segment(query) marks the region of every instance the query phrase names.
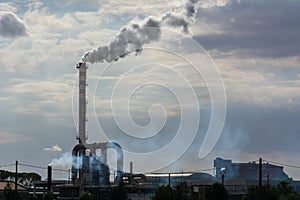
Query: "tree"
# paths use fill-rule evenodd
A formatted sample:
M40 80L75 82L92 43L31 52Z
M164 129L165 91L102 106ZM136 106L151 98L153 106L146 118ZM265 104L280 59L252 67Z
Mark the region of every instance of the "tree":
M17 195L17 199L16 196L16 192L14 190L13 191L9 182L8 181L4 189L4 194L5 200L11 200L20 199L20 197L18 193Z
M280 182L277 186L272 186L268 185L268 184L263 186L262 189L261 199L276 200L300 200L300 196L297 194L289 183L282 181L284 182ZM243 196L243 200L256 200L258 197L258 186L250 186L248 189L248 191L244 197Z
M205 198L208 200L227 200L229 195L228 196L228 191L226 189L222 184L218 183L214 183L213 185L208 187L205 192Z
M280 200L279 197L278 190L276 188L269 185L263 185L262 188L261 199L274 200ZM251 186L247 188L249 189L248 190L246 194L243 198L243 200L256 200L258 199L258 195L259 187L257 186Z
M53 194L51 192L47 192L44 197L43 199L46 200L53 200L54 198L53 199Z
M177 183L177 184L174 189L173 195L173 199L176 200L190 200L194 199L191 197L193 196L192 193L191 187L189 186L187 182L181 182Z
M163 186L165 185L161 186L157 189L157 190L154 197L153 196L153 200L173 200L173 191L171 187L167 186Z
M153 196L153 200L192 200L193 198L191 187L185 182L180 182L176 184L174 188L172 188L168 186L160 186L157 190L154 197Z
M93 200L94 199L93 195L89 192L81 192L79 196L78 200Z
M283 181L281 182L277 185L277 190L279 195L279 199L282 200L300 200L300 196L295 192L293 188L288 182Z
M117 187L112 189L109 193L108 196L108 200L126 200L127 198L127 191L125 187L124 183L120 183Z

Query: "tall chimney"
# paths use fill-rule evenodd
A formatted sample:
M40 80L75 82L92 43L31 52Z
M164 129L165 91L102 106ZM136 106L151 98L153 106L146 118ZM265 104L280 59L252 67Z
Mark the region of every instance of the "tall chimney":
M86 99L86 88L87 70L87 64L84 62L82 61L78 63L76 67L79 71L79 117L78 121L79 125L78 137L77 138L79 142L79 144L85 144L86 142Z

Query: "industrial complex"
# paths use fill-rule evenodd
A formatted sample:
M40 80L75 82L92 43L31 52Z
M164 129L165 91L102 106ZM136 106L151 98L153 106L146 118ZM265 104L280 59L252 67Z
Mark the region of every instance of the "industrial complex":
M204 192L207 187L217 182L223 184L228 191L231 199L241 199L243 195L247 192L248 187L252 185L265 184L275 185L283 181L290 183L296 192L300 192L300 182L295 181L285 173L282 166L272 164L265 161L242 163L235 163L230 160L220 158L216 158L213 163L213 173L193 172L171 173L135 174L133 171L133 162L130 163L130 172L125 172L123 166L123 153L122 148L118 143L107 141L101 141L93 143L88 143L86 135L86 106L87 65L84 61L80 61L76 67L79 71L79 95L78 140L78 144L75 145L72 151L73 161L70 180L52 180L52 167L48 166L48 175L47 180L34 180L27 187L21 184L18 178L16 179L5 177L0 179L0 199L4 199L3 192L9 183L12 189L18 190L21 195L21 199L43 199L47 193L53 194L54 198L64 200L78 199L81 192L86 191L92 193L95 199L106 199L109 192L121 184L126 188L129 199L152 199L159 186L166 185L172 187L181 182L185 182L191 187L195 197L198 199L205 199ZM112 149L116 151L117 155L117 169L112 181L107 159L107 153L108 149ZM101 156L95 155L101 149Z

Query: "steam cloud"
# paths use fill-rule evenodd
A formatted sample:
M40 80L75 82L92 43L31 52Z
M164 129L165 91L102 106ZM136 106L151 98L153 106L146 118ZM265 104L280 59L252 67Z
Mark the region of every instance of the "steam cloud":
M58 158L54 158L49 164L50 166L55 167L61 169L72 169L70 168L75 167L77 169L81 168L82 164L82 156L79 157L79 158L71 154L73 153L70 152L65 152ZM77 162L78 162L78 165L74 164ZM90 159L93 159L91 156Z
M163 14L159 17L150 16L142 20L136 19L132 21L126 26L122 28L115 36L111 42L107 45L97 47L85 53L82 58L83 62L97 63L106 61L108 63L123 57L132 52L138 53L142 50L142 46L153 41L158 41L160 37L161 33L161 27L164 25L174 28L180 28L184 34L190 34L190 28L191 24L195 19L197 8L201 3L201 1L198 5L198 0L185 0L182 5L171 10Z
M27 36L28 34L26 30L26 27L23 21L17 16L14 13L10 12L0 12L0 36L6 37L9 38L15 38L23 36Z
M72 154L70 152L66 152L61 155L61 157L53 159L49 165L55 167L70 169L72 165L73 161Z

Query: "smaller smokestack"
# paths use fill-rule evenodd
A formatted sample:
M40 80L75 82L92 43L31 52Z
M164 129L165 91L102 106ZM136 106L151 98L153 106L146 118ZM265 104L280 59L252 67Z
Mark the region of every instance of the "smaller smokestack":
M47 184L48 192L51 193L52 189L51 191L52 183L52 167L50 166L48 166L48 173Z
M130 173L132 176L133 172L133 162L131 160L130 165Z
M262 196L261 198L262 192L262 158L259 158L259 184L258 199L261 200L262 200Z

